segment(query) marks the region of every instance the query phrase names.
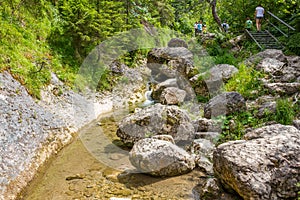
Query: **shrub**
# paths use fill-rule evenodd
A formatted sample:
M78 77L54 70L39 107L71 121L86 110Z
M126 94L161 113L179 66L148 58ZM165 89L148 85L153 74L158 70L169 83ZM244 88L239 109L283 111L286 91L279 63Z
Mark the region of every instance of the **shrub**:
M287 125L291 124L295 116L295 109L291 101L287 99L280 99L276 101L276 108L275 119L278 123L282 124Z
M248 67L243 64L239 66L239 72L234 75L225 85L225 90L228 91L236 91L242 95L244 97L250 99L256 98L258 95L263 93L264 91L261 81L259 79L264 75L262 74L251 67Z
M297 34L292 35L289 39L287 43L287 44L286 48L291 52L299 56L300 54L300 33L295 33Z

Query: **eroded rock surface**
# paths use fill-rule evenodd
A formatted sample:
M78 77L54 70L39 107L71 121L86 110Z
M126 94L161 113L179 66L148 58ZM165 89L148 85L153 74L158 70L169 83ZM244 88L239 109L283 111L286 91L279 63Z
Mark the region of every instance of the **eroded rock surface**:
M129 158L132 164L141 172L150 174L156 176L173 176L180 175L186 173L190 171L195 167L194 158L190 155L184 150L173 144L167 141L150 138L145 138L135 143L132 149L129 154Z
M220 115L227 115L231 114L235 112L242 111L246 109L246 105L245 100L239 93L235 92L227 92L216 96L213 98L205 105L204 110L204 117L209 118L216 117Z
M214 153L214 171L216 176L220 178L223 184L234 190L245 199L261 200L268 199L296 199L299 188L296 184L300 182L300 131L294 127L276 124L253 130L245 135L245 140L234 141L225 143L219 145Z
M117 135L121 138L123 142L128 143L134 143L138 140L156 135L165 134L170 135L174 138L176 143L183 141L188 141L194 138L195 131L191 120L186 111L182 110L176 106L168 106L160 104L155 104L133 114L129 115L122 120L119 124L117 132Z
M178 88L174 87L167 87L169 88L165 88L162 93L160 99L160 103L161 103L165 105L179 105L183 103L186 96L186 94L185 90L182 90Z

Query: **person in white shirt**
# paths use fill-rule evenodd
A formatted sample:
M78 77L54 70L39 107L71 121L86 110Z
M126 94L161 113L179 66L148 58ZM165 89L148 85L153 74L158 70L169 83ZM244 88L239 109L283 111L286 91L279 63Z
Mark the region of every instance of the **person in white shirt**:
M261 31L261 23L264 16L264 8L260 5L258 5L255 10L255 14L256 22L257 31Z
M196 37L198 30L198 22L195 22L194 27L194 33L195 37Z

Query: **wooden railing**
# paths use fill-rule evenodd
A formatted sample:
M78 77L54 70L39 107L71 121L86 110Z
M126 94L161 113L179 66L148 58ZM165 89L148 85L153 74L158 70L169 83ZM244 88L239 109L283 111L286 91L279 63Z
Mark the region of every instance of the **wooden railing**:
M281 19L272 13L268 11L267 10L267 14L270 16L268 20L268 25L271 25L273 27L279 32L286 37L289 37L291 31L295 31L295 29ZM286 28L287 26L287 33L285 32L273 23L273 20L275 20L279 23L285 26ZM270 26L268 26L268 30L270 31Z

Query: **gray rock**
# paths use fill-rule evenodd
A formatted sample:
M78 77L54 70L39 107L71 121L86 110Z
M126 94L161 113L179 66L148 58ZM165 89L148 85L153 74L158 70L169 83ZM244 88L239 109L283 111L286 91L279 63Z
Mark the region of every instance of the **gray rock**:
M263 71L263 72L275 75L282 75L282 69L285 67L286 63L282 62L272 58L264 58L257 66L256 64L256 69Z
M178 87L177 82L178 81L174 78L175 79L168 79L154 86L153 91L151 95L152 99L158 101L160 100L160 96L161 96L163 90L168 87Z
M170 135L154 135L156 136L152 136L151 138L161 140L167 141L173 143L171 144L175 144L175 142L172 136Z
M235 66L227 64L218 64L210 69L209 71L211 75L210 77L212 77L212 76L217 78L221 78L224 82L228 81L234 74L238 72L238 70Z
M220 132L196 132L195 135L195 139L205 139L209 140L213 143L217 143L217 142L220 138L220 134L221 136Z
M204 118L200 118L193 121L193 122L196 132L220 132L221 130L221 125L222 125L219 121L211 119Z
M141 172L150 174L156 176L173 176L180 175L186 173L190 171L195 167L194 158L185 151L177 146L169 142L150 138L146 138L139 141L135 143L132 149L129 154L129 159L133 166L134 166Z
M223 190L221 183L215 178L208 178L204 177L206 178L200 178L199 183L198 185L194 187L192 192L193 194L193 199L198 200L240 200L243 199L234 194L231 194Z
M173 79L168 79L164 81L153 86L153 91L151 95L152 99L158 101L159 101L161 94L164 89L168 87L178 87L176 78L171 78Z
M279 124L275 124L254 130L245 135L245 140L236 141L224 143L218 146L214 154L213 162L215 175L221 180L224 185L234 190L245 199L261 200L268 199L296 199L299 189L296 185L300 182L300 131L292 126L284 126Z
M204 171L207 175L208 174L212 175L213 173L213 165L211 161L206 157L200 154L201 155L196 155L195 158L195 162L196 166L200 168L200 170Z
M295 126L299 131L300 129L300 120L293 120L293 126Z
M250 57L250 58L243 62L248 65L255 65L259 63L259 62L265 58L271 58L285 63L287 62L287 58L283 53L281 50L272 49L268 49L255 55Z
M186 42L182 39L178 38L172 38L168 43L168 47L181 47L188 48L188 46Z
M156 135L164 134L171 135L174 139L177 144L181 142L193 140L195 131L190 118L187 113L176 106L169 106L158 104L156 104L151 106L147 107L139 112L127 116L118 124L117 136L119 136L123 142L128 143L134 143L138 140Z
M152 74L154 77L161 76L162 69L168 69L170 74L172 71L174 75L178 73L185 77L189 78L193 76L197 73L197 69L193 66L193 54L187 49L183 47L166 47L162 48L155 48L151 50L148 54L147 59L147 67L152 70ZM160 67L164 64L167 65L164 67ZM162 77L165 74L163 73Z
M212 160L213 156L213 151L215 150L215 146L210 140L204 139L197 139L193 141L191 149L191 153L198 155L201 155L206 157Z
M197 95L208 96L208 94L215 94L219 92L223 85L223 83L228 81L234 74L238 72L237 68L231 65L225 64L220 64L211 68L208 72L200 74L198 74L191 78L189 80Z
M204 110L204 117L209 118L215 117L221 115L229 115L235 112L242 111L246 109L246 105L245 100L239 93L235 92L226 92L214 97L205 105Z
M294 82L292 83L265 83L264 86L266 88L272 93L276 93L282 95L292 95L297 93L300 92L300 83Z
M276 102L266 102L264 103L260 106L258 110L257 117L261 118L267 115L271 115L275 114L276 110Z
M292 73L296 78L296 79L300 79L300 57L298 56L289 56L287 57L288 63L288 67L284 70L284 74L288 72L289 72L288 74Z
M160 103L167 105L181 105L183 103L186 96L186 92L185 91L175 87L167 87L169 88L165 88L162 93L160 99Z
M209 89L204 79L203 74L198 74L189 79L189 81L192 87L193 88L196 95L200 95L206 97L208 97L210 93L209 94Z

